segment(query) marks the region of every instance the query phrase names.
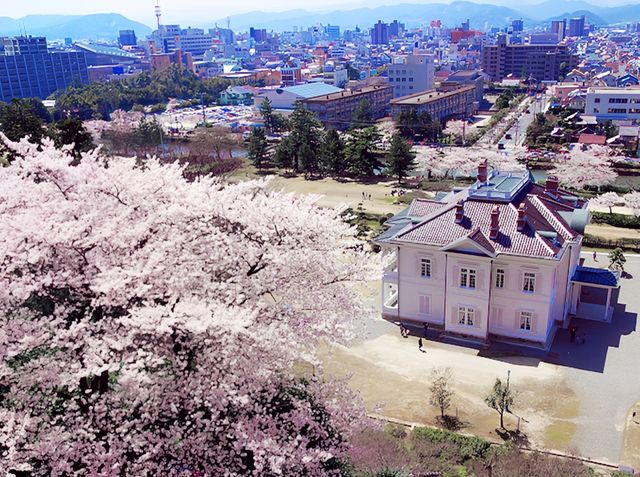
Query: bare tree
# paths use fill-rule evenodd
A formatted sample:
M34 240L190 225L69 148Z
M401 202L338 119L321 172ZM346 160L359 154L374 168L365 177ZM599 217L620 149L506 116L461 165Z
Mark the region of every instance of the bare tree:
M452 387L453 375L451 368L433 368L431 372L430 397L430 404L439 408L441 413L441 417L444 418L447 410L451 405L452 400L455 395L455 392Z
M485 403L491 408L497 411L500 417L500 427L504 430L504 413L509 411L514 402L514 395L509 384L509 379L508 377L506 383L503 383L500 378L497 378L490 393L485 399Z

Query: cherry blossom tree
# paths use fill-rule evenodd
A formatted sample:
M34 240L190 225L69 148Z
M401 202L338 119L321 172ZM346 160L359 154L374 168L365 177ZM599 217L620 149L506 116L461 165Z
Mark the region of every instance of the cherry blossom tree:
M432 177L441 178L460 176L467 177L475 175L478 165L486 159L492 168L503 171L521 171L526 170L525 166L517 161L515 155L506 155L484 148L456 148L436 149L422 146L414 148L418 165L418 170L422 170Z
M617 176L611 165L611 161L609 157L601 154L595 154L589 151L582 151L576 147L563 161L558 163L551 173L557 176L561 182L568 186L576 188L583 188L586 186L594 186L599 187L614 182Z
M625 194L623 198L625 203L625 206L632 210L633 214L640 217L640 192L634 191L629 193Z
M518 157L520 157L520 150L513 154L507 154L490 149L484 148L469 148L466 153L467 159L470 165L477 167L483 160L487 160L490 167L497 170L502 171L520 172L526 170L526 166L518 161Z
M76 167L68 150L57 150L46 140L41 150L26 142L8 144L18 153L15 163L0 172L0 474L19 471L24 475L92 475L115 476L148 475L188 475L215 476L336 475L352 432L364 422L361 405L341 384L326 381L319 370L304 377L294 371L293 363L315 363L314 346L320 338L348 343L369 311L360 302L357 285L381 271L354 237L354 230L340 219L341 210L318 209L315 198L271 191L267 180L226 185L207 177L188 183L180 166L149 159L140 167L133 158L103 158L95 152L85 153Z
M609 209L609 213L612 213L612 208L622 202L623 199L615 192L608 192L598 196L591 200L591 204L602 207L606 207Z
M455 141L459 140L459 139L465 142L466 123L462 120L452 120L447 122L446 126L442 133L453 137Z

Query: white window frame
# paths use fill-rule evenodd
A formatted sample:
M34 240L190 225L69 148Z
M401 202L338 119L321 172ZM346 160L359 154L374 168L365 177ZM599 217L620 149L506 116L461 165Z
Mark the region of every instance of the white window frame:
M505 287L505 282L506 272L504 268L497 268L496 271L495 284L495 288L500 289L504 289Z
M536 285L536 272L523 272L523 278L522 291L525 293L535 293Z
M472 326L471 327L475 325L475 308L470 306L462 305L458 305L458 325Z
M421 278L432 278L432 260L429 258L425 257L421 257L420 260L420 274Z
M461 267L460 272L459 283L461 288L475 289L477 285L477 270L472 268L466 267Z
M533 312L527 310L523 310L519 312L519 327L521 331L525 331L530 332L533 328L533 320L534 316Z

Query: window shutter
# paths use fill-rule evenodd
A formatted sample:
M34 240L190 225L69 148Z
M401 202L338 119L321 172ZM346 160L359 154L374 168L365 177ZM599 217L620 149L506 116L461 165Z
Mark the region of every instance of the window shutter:
M451 314L450 323L454 324L454 325L458 323L458 307L454 306L452 306L451 309Z
M476 289L480 290L485 289L484 278L484 272L480 270L477 270L476 275Z
M453 280L455 284L456 287L460 287L460 267L456 266L454 267L453 268Z
M475 314L473 327L478 329L481 328L482 312L478 309L476 307L475 312Z
M503 309L500 307L494 307L492 310L492 318L491 320L496 326L501 327L503 326Z

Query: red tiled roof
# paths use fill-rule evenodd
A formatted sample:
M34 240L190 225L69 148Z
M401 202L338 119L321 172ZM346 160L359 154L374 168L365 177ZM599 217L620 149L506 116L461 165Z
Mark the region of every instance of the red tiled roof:
M578 143L582 144L591 145L605 145L608 137L599 135L591 134L580 134L578 139Z
M484 235L480 228L479 228L469 234L468 238L476 243L483 248L492 253L495 253L495 249L488 238Z
M449 208L433 218L414 227L398 237L400 241L414 242L439 246L444 246L469 235L478 228L485 236L489 236L491 210L496 204L488 202L467 201L464 205L465 216L460 224L455 223L455 207ZM525 207L528 222L523 232L517 232L517 210L512 204L499 204L500 220L500 229L496 240L489 241L496 253L500 253L550 258L554 257L559 250L559 246L554 246L551 241L536 234L533 227L529 223L530 219L535 226L546 225L546 230L553 230L552 226L546 222L541 214L530 213L537 210L533 206Z
M436 211L443 208L448 206L448 204L424 199L416 199L411 203L408 214L411 217L424 217L431 214Z

